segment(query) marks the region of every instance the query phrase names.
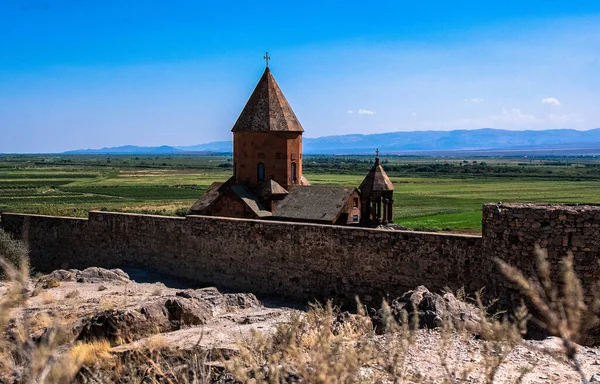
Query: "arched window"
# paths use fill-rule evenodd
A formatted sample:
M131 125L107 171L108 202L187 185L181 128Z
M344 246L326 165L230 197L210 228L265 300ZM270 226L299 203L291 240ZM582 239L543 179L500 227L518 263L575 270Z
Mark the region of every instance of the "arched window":
M258 182L260 182L264 181L265 177L265 167L264 163L260 162L257 165L257 176Z
M291 179L293 184L297 183L297 173L296 164L297 163L293 162L291 164Z

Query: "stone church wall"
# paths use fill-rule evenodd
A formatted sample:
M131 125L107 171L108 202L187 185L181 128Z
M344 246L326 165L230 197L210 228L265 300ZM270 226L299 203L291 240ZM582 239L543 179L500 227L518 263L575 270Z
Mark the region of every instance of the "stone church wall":
M420 284L427 285L430 289L457 288L464 286L476 288L483 283L476 279L481 243L481 237L426 233L365 229L336 226L197 216L182 218L100 212L90 212L88 220L17 214L2 214L2 227L29 242L32 266L38 271L47 271L59 268L82 268L90 266L143 268L190 281L200 285L215 285L229 289L290 297L301 300L330 297L353 300L356 294L367 302L388 295L397 295Z

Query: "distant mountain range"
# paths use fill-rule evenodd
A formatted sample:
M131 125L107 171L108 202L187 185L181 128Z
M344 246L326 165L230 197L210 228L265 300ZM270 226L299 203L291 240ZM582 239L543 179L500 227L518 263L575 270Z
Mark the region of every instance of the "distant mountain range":
M472 130L395 132L378 134L355 134L303 139L303 148L305 154L372 154L377 147L385 154L435 154L457 152L490 153L502 151L507 152L567 152L571 154L600 154L600 128L584 131L570 129L536 130L516 131L484 128ZM150 147L126 146L96 149L77 150L65 152L67 154L147 154L154 155L196 153L232 153L232 141L220 141L190 146L170 146Z

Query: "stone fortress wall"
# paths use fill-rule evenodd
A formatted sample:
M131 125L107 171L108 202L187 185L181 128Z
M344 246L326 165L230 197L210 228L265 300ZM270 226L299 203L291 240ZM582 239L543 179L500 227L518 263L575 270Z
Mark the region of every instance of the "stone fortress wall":
M576 268L588 292L600 272L597 261L600 255L600 206L530 205L502 205L490 204L483 207L483 236L477 236L356 228L339 226L197 216L183 218L90 211L88 219L2 213L0 226L29 244L31 261L34 270L45 271L61 268L84 268L89 266L142 268L202 285L214 285L227 289L306 300L330 298L353 300L356 294L366 303L378 304L381 297L394 297L423 284L432 290L465 288L471 292L484 287L486 293L500 296L512 293L511 288L496 268L494 259L498 257L529 273L534 263L534 245L539 244L547 249L551 263L555 268L568 251L573 252Z
M575 272L582 282L584 293L588 299L592 299L592 291L596 283L600 278L600 205L549 205L531 204L513 205L489 204L483 206L482 231L482 254L492 256L501 259L523 271L528 276L534 276L536 271L535 253L535 243L546 251L554 281L559 281L561 262L567 255L572 254ZM512 286L500 274L495 263L491 263L485 272L492 280L490 287L496 296L504 295L506 299L516 299L517 295Z

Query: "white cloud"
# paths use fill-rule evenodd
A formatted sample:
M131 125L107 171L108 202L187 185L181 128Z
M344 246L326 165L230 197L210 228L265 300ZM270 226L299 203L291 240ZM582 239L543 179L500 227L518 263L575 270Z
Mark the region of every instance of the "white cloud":
M412 116L417 116L417 113L416 112L412 112L411 115Z
M541 101L541 103L546 104L548 104L556 106L560 106L561 104L559 100L553 97L549 97L547 98L543 98Z
M547 118L549 122L562 124L569 123L579 123L583 122L583 120L580 115L574 114L558 115L554 114L550 114Z
M492 120L513 124L520 124L524 123L533 124L543 122L543 119L538 118L530 114L523 113L520 109L514 108L510 109L502 108L502 113L498 116L491 116Z
M360 108L357 113L363 115L372 115L376 114L376 112L371 110Z
M481 103L485 100L481 98L465 98L464 101L470 103Z
M352 114L355 112L352 110L347 110L346 113L348 114Z
M586 122L584 118L577 114L551 114L544 116L537 116L526 113L517 108L502 108L499 114L445 121L425 121L421 123L422 128L435 129L472 129L488 127L488 128L509 129L538 129L561 128L577 128L577 125Z

